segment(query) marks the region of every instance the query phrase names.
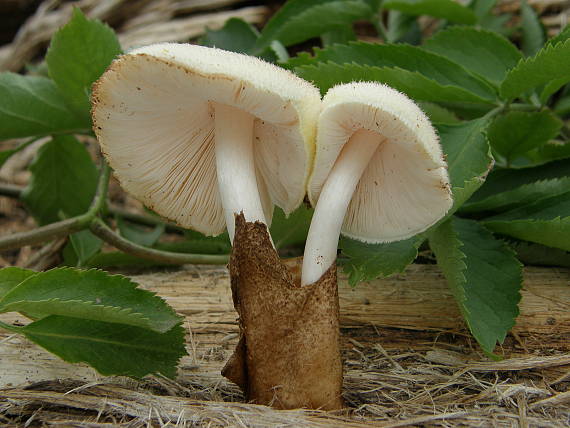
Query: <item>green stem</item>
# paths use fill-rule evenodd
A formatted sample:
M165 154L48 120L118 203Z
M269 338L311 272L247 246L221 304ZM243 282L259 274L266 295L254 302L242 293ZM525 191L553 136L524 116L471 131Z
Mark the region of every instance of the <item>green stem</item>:
M116 233L110 228L99 218L95 218L90 225L90 229L93 234L120 250L138 257L161 262L177 264L226 264L228 261L228 255L188 254L168 252L149 248L134 243L122 237Z
M21 327L17 327L0 321L0 328L3 328L9 331L15 332L16 333L20 333L20 331Z
M116 205L110 204L107 209L108 214L119 216L125 219L138 224L150 226L155 226L161 224L165 224L166 230L177 232L183 232L185 229L172 223L167 222L158 217L137 213L130 212ZM17 185L5 183L0 183L0 196L4 196L8 197L17 198L21 197L24 187Z
M111 169L105 160L103 160L101 170L97 187L96 194L89 209L86 214L93 218L102 211L105 206L110 176Z
M531 104L521 103L511 103L513 104L508 104L506 107L507 110L520 111L537 111L541 109L541 108L542 107Z
M86 214L78 216L71 218L34 229L30 231L16 233L0 238L0 251L9 249L18 248L29 245L33 245L41 243L71 234L87 228L92 218Z

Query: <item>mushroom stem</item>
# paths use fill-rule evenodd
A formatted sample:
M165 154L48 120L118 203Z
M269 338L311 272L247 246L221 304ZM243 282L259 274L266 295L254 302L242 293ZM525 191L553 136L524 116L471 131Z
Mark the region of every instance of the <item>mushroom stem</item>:
M370 160L384 139L380 134L364 129L360 129L353 134L344 146L326 180L319 197L311 223L304 251L301 285L313 284L323 275L336 260L338 240L347 209L357 185Z
M253 137L253 127L254 117L250 114L234 107L222 104L214 103L215 115L215 150L218 184L229 236L233 244L235 228L235 214L243 213L246 221L251 222L259 221L267 225L257 185L252 141Z

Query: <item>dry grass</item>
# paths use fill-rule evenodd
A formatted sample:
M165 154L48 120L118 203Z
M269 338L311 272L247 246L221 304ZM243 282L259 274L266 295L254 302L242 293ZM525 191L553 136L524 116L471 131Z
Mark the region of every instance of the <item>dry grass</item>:
M236 426L257 427L274 426L295 427L405 426L558 427L570 426L570 334L566 320L570 298L570 270L526 269L525 287L541 290L545 303L554 289L558 295L556 305L551 307L538 303L534 294L524 290L521 306L521 323L498 351L505 359L493 362L484 356L455 315L457 311L436 267L411 265L405 274L364 284L352 291L342 276L340 285L342 346L345 372L344 395L347 411L339 414L299 410L286 412L244 403L238 388L221 377L220 370L237 342L237 327L231 301L227 271L219 267L198 267L132 276L145 288L160 293L186 320L188 356L182 359L176 381L154 376L139 382L123 378L103 378L86 366L66 364L20 337L0 334L0 425L15 426L101 426L105 424L130 426ZM544 319L534 315L548 311L555 323L544 330ZM412 306L425 316L413 319L405 313ZM16 322L17 315L0 315L5 322ZM429 306L437 297L444 302L443 306ZM407 328L396 328L407 317ZM365 305L355 305L365 299L370 301ZM440 321L433 315L441 313ZM428 284L431 294L425 294Z
M384 351L375 346L360 345L345 352L345 399L349 409L344 413L329 413L303 410L277 411L267 407L242 403L240 393L235 386L218 377L209 377L198 374L179 382L155 377L140 383L109 378L89 383L73 381L55 381L32 384L23 389L5 389L0 392L0 418L6 426L38 425L75 426L87 427L108 424L130 426L235 426L260 427L275 426L292 427L297 426L318 427L331 426L346 427L371 425L380 427L431 426L566 427L570 417L569 392L562 392L568 382L548 382L542 369L569 363L570 356L540 357L496 363L469 365L448 365L433 361L436 353L439 362L444 354L451 362L456 356L454 352L440 350L426 353L398 350Z

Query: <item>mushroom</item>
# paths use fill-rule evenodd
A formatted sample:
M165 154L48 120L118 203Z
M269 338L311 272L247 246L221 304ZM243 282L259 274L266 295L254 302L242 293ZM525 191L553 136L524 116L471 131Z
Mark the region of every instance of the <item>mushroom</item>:
M320 95L315 87L290 72L254 57L196 45L164 43L142 47L118 58L94 85L92 113L95 131L101 147L123 188L156 212L184 227L196 230L206 235L221 234L226 227L232 240L234 235L234 215L243 211L246 220L270 224L274 203L289 214L303 201L312 157L315 123L320 107Z
M102 149L122 186L130 193L163 216L208 235L219 234L227 227L233 246L230 261L230 276L234 305L239 315L240 337L238 346L223 371L224 375L242 388L248 400L281 408L305 407L335 409L341 408L342 365L340 359L336 273L323 286L309 289L300 286L300 272L281 262L266 228L275 203L288 214L303 201L312 161L316 125L321 103L319 91L315 87L287 71L252 57L210 48L179 44L159 44L137 49L116 59L94 86L92 112L95 131Z
M452 200L446 164L436 134L427 117L413 101L390 87L376 83L359 82L334 86L325 95L317 127L316 157L308 188L308 196L315 209L305 247L302 272L302 285L315 284L336 260L339 233L357 240L370 243L383 243L407 239L425 230L442 218L452 205Z

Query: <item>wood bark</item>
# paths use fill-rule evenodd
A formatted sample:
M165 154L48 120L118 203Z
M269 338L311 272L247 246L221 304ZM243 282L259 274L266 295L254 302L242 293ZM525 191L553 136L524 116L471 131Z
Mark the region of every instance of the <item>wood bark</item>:
M282 409L305 408L332 410L341 408L342 366L340 353L338 292L336 266L331 267L316 283L304 287L300 286L300 271L297 265L287 265L282 263L272 245L265 224L246 222L241 215L236 217L236 230L230 262L230 277L234 306L239 315L240 339L234 353L222 371L223 375L240 386L249 401Z

